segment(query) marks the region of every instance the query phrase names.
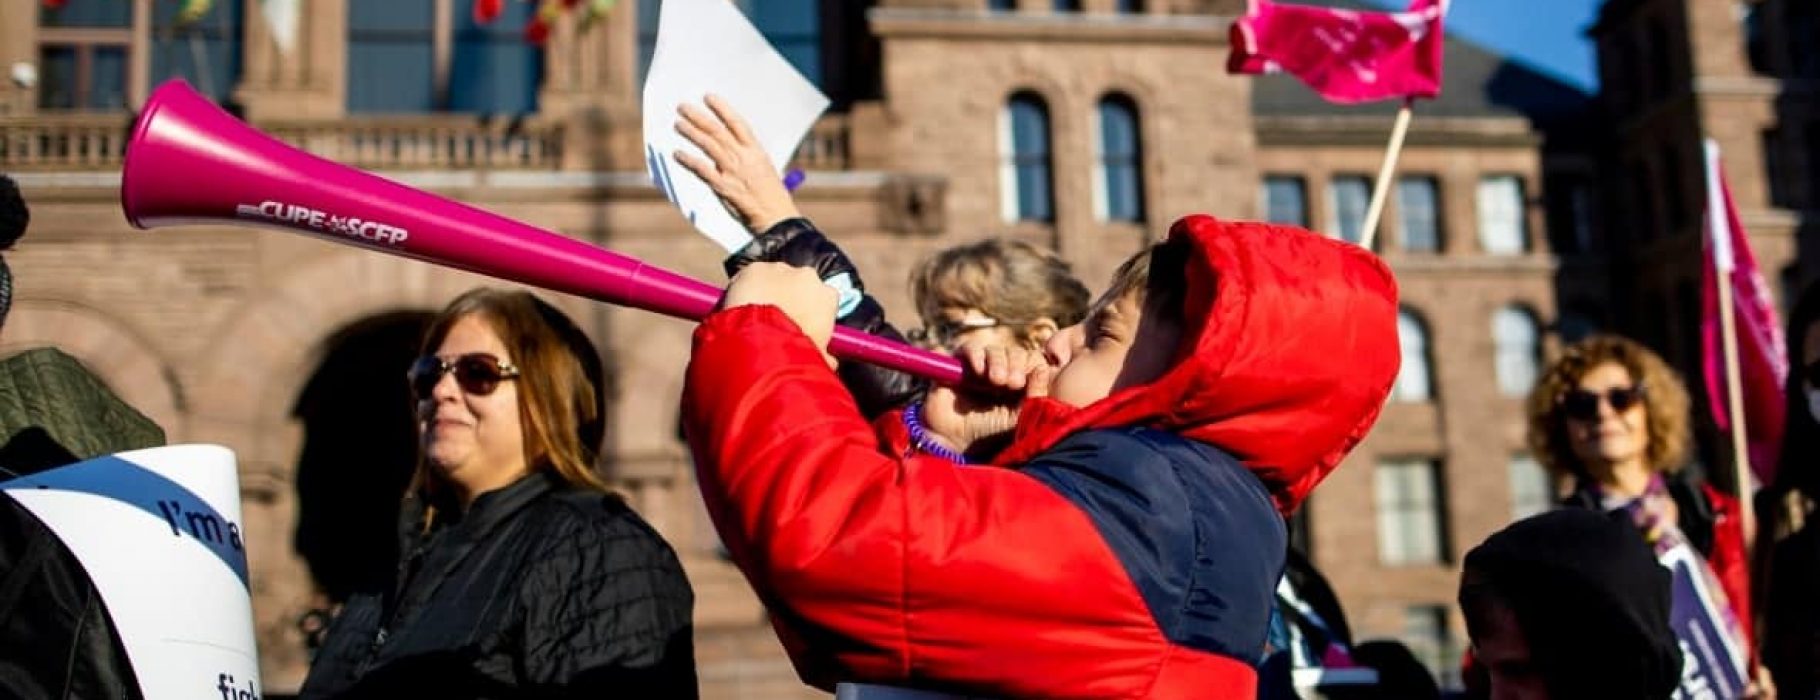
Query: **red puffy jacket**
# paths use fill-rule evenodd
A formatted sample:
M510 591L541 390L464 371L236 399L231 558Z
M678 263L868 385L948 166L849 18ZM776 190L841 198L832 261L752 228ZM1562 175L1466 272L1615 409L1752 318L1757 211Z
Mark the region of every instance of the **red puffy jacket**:
M1006 697L1097 698L1250 697L1284 545L1282 520L1368 431L1393 383L1399 361L1394 278L1374 255L1351 245L1289 227L1221 222L1197 215L1175 223L1170 235L1189 241L1184 333L1176 365L1151 385L1129 388L1079 410L1047 399L1024 406L1015 443L998 460L1007 468L964 466L905 451L896 413L870 427L808 339L776 308L755 305L718 312L698 328L684 395L684 417L705 499L724 543L767 605L800 676L824 689L842 681L905 685Z

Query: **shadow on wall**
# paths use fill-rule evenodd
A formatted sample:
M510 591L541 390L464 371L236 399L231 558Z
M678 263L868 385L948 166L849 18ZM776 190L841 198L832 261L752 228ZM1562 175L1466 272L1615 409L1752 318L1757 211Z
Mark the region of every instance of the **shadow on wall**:
M411 396L404 374L416 355L432 314L404 311L369 318L343 329L324 343L329 350L296 401L292 414L304 425L303 445L297 467L298 520L294 543L321 592L334 603L344 602L352 593L388 584L397 559L396 524L401 498L415 465L416 439Z

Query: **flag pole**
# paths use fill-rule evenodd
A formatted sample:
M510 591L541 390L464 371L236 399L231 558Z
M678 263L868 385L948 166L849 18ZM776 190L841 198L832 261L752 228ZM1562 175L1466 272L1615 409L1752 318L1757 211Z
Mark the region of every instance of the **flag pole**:
M1398 111L1383 161L1374 186L1361 234L1360 246L1368 250L1373 250L1379 221L1382 214L1399 157L1412 116L1413 98L1406 99Z
M1747 441L1748 435L1742 396L1741 375L1735 324L1735 304L1733 296L1732 279L1735 266L1730 234L1719 177L1717 144L1708 138L1703 145L1706 159L1708 226L1714 248L1715 279L1718 295L1730 434L1735 490L1738 498L1746 558L1748 562L1754 544L1755 528L1754 506L1750 488L1751 478Z

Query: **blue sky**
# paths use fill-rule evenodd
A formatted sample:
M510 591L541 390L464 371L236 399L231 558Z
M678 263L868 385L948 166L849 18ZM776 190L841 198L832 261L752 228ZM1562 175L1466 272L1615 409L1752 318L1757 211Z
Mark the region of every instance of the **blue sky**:
M1595 18L1602 0L1452 0L1447 21L1449 33L1473 41L1589 92L1595 90L1597 82L1593 47L1584 34ZM1374 4L1393 9L1407 7L1407 0L1369 0Z

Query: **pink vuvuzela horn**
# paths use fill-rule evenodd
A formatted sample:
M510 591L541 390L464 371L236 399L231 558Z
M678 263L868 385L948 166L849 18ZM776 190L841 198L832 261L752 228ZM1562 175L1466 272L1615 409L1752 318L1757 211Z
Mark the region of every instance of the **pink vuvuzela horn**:
M552 232L415 189L296 149L248 126L195 92L183 80L170 80L153 92L135 126L128 145L121 188L124 213L133 226L144 229L185 224L230 224L280 228L332 241L698 322L716 308L722 289ZM835 356L898 370L950 385L960 382L963 370L956 359L838 326L829 347Z

